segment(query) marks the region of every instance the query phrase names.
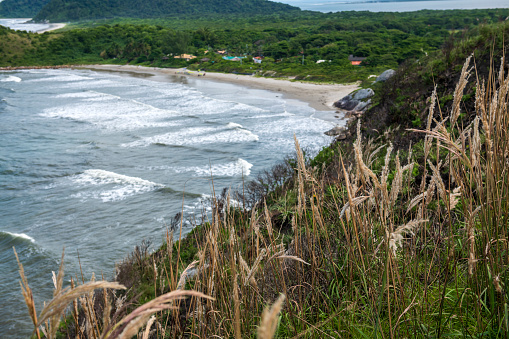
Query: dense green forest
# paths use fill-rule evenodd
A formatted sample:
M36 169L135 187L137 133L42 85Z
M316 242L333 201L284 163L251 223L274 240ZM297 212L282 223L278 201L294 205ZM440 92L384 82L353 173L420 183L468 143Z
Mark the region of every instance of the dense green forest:
M33 18L50 0L5 0L0 3L0 17L15 18Z
M220 17L210 16L203 20L185 19L176 22L172 20L135 20L104 22L100 24L83 23L89 27L41 34L17 32L4 28L1 32L0 66L49 65L106 63L151 65L161 67L185 67L215 71L263 74L273 76L294 76L305 80L345 82L365 79L370 75L388 68L395 68L406 60L420 58L439 48L445 43L464 36L469 28L503 20L509 15L509 9L491 10L423 11L397 14L387 13L353 12L328 13L298 12L294 14L246 17L233 15ZM228 55L246 57L242 62L225 61L217 52L224 49ZM348 55L366 57L361 67L350 65ZM184 53L195 54L197 58L187 62L173 57ZM252 60L256 56L266 57L261 64L254 64ZM318 64L317 60L326 60Z
M104 18L125 17L144 18L174 16L195 13L199 14L204 13L216 13L220 14L241 13L246 15L261 14L269 14L278 12L299 11L301 9L289 5L265 0L112 0L108 1L94 0L50 0L33 19L36 21L41 21L48 20L52 22L73 21Z

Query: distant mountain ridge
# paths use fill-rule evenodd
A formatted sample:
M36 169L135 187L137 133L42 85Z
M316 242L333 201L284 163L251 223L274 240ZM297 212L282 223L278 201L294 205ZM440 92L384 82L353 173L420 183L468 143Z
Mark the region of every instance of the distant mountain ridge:
M300 11L298 7L266 0L51 0L33 17L35 21L48 21L52 22L73 21L119 17L148 18L190 14L209 14L213 13L218 14L270 14L277 12ZM4 0L7 1L28 1L26 0Z
M0 3L0 17L13 18L31 18L35 16L45 5L49 3L50 0L5 0Z

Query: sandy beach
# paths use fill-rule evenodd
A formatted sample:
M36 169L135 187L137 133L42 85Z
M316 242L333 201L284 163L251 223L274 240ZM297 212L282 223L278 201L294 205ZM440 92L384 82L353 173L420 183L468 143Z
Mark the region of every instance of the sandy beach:
M41 30L37 31L36 33L42 34L43 33L55 30L60 29L66 26L66 24L64 23L52 23L48 28Z
M247 87L278 92L282 93L285 98L300 100L307 103L313 108L318 111L336 111L332 104L351 92L359 88L358 84L350 84L346 85L336 84L317 84L286 80L258 77L247 75L242 75L219 73L206 72L204 77L202 71L199 79L232 83ZM126 65L91 65L81 67L88 69L96 70L141 73L147 74L155 76L168 75L186 77L197 77L199 72L186 72L182 69L173 69L146 67Z

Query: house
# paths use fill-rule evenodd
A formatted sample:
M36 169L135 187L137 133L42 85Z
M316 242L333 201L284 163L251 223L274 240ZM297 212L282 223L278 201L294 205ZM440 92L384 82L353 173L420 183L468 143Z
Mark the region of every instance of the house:
M189 61L196 58L196 56L188 54L182 54L178 56L174 56L175 59L186 59L184 60Z
M351 65L361 65L362 61L363 61L367 58L365 57L356 57L350 54L348 58L351 63Z
M221 57L225 60L230 61L242 61L240 60L246 57L230 56L225 56Z
M328 62L326 61L331 62L331 60L330 60L319 60L315 63L319 64L324 62Z
M254 57L253 60L255 64L261 64L263 59L262 57Z
M222 55L226 54L226 50L219 50L215 53Z

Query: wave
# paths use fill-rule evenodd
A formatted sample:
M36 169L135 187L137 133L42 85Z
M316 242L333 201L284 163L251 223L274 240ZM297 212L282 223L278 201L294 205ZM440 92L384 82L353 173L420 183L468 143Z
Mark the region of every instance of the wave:
M81 186L109 186L114 185L114 187L110 189L105 189L97 191L82 191L76 194L71 196L85 201L89 198L99 199L105 202L123 200L130 196L138 194L152 191L156 189L164 187L164 185L158 184L141 178L128 176L108 171L97 169L90 169L81 174L77 175L72 178L73 182Z
M243 128L243 126L239 124L231 122L229 123L228 123L226 127L230 129L239 128Z
M77 82L87 80L93 80L92 78L78 75L74 74L61 74L59 75L28 80L26 81L29 82Z
M159 184L143 179L136 177L132 177L104 170L98 169L92 169L84 171L84 173L75 177L74 182L79 183L96 185L111 184L122 184L141 185L154 187L159 186L164 186Z
M168 121L168 119L173 118L178 115L175 111L159 108L134 100L124 98L114 95L92 91L61 94L57 97L64 98L73 98L80 99L70 105L66 105L44 110L40 115L47 118L70 119L80 122L88 123L103 129L112 130L134 130L144 128L177 126L181 123L178 121Z
M181 131L168 133L145 138L129 143L121 144L121 147L145 147L156 144L160 145L173 146L195 145L221 143L242 143L259 141L259 136L248 130L238 128L231 130L222 131L217 128L206 127L204 128L189 128Z
M21 82L22 80L21 78L14 76L8 76L7 78L1 79L0 80L2 82Z
M220 164L215 164L207 166L199 166L179 168L168 168L178 173L195 172L195 176L206 177L212 176L215 177L224 177L245 176L249 176L251 172L250 170L254 165L243 159L239 158L237 161L228 163Z
M262 119L267 118L282 117L286 117L295 116L295 114L290 113L286 111L282 113L269 114L267 115L258 115L250 117L246 117L249 119Z
M32 242L30 243L35 243L35 239L23 233L13 233L5 231L0 231L0 239L16 240L27 241Z

